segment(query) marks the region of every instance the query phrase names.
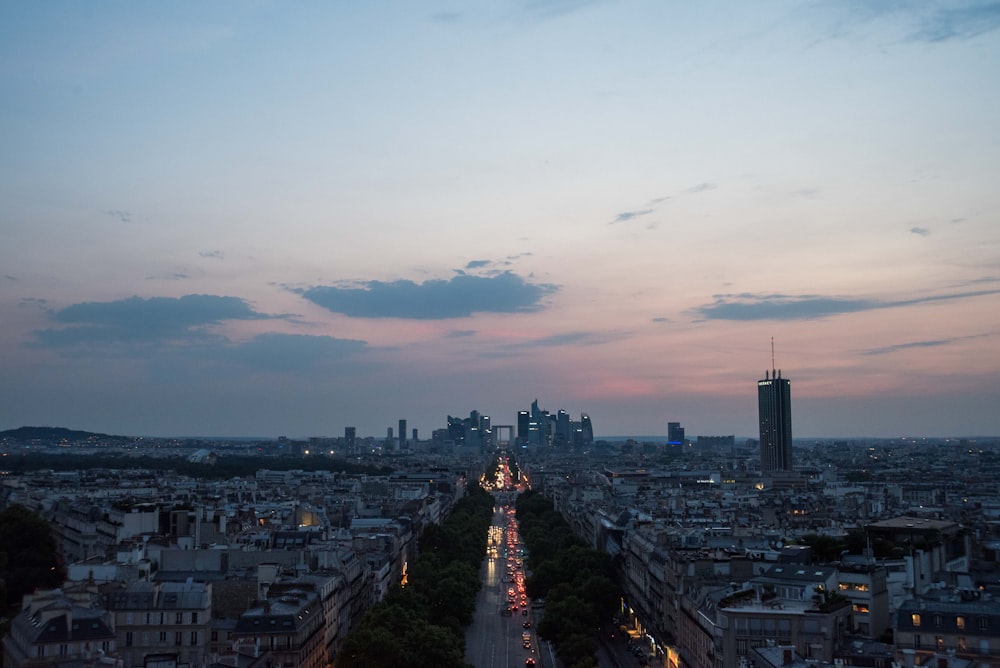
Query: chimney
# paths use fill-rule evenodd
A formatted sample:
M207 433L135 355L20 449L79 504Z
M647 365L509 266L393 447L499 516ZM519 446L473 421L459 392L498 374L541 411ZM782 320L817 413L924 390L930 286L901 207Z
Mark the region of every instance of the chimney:
M782 651L782 665L788 665L792 663L793 659L793 653L792 648L788 647L784 647Z

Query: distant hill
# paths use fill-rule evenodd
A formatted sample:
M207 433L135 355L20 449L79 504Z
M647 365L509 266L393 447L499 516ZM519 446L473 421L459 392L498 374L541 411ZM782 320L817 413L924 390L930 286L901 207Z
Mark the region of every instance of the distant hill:
M26 441L33 441L50 443L67 442L76 442L100 440L106 441L111 440L129 441L133 439L123 436L111 435L78 430L73 430L60 427L32 427L26 426L15 429L0 431L0 440L25 442Z

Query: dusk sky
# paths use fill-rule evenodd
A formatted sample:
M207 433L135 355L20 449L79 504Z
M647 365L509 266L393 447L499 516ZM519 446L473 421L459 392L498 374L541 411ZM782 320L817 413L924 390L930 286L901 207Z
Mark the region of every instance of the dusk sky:
M551 0L431 2L240 2L2 2L0 15L0 429L47 425L127 435L335 436L354 425L360 435L382 435L402 418L423 437L474 408L507 425L536 398L543 409L590 414L597 435L665 435L667 421L680 421L690 435L756 436L756 382L774 363L791 382L794 437L1000 435L1000 3L973 0L687 2Z

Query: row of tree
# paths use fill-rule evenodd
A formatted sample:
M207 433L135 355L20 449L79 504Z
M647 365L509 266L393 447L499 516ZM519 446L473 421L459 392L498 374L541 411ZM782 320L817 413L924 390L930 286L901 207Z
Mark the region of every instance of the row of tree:
M519 495L515 506L522 539L528 550L527 564L530 572L526 581L527 595L535 600L545 599L543 615L536 628L539 636L555 645L558 658L568 668L590 668L595 665L595 655L601 627L611 620L618 605L620 595L612 577L611 560L607 554L589 548L573 534L569 526L547 498L534 490Z
M256 456L227 454L219 455L212 463L191 461L182 456L157 457L146 455L137 455L133 452L100 453L84 455L69 453L29 453L4 457L4 468L18 474L50 469L56 471L84 471L96 469L143 469L155 472L168 472L200 479L223 480L235 477L253 477L259 469L344 472L350 474L386 475L393 470L389 467L377 467L321 455L307 456L260 457Z
M456 503L448 519L441 524L428 526L419 539L420 556L408 569L406 584L392 590L385 599L366 615L359 627L348 635L336 662L337 668L371 668L389 666L465 668L465 629L472 621L480 585L479 568L485 551L494 505L493 497L475 483L470 485L468 494Z

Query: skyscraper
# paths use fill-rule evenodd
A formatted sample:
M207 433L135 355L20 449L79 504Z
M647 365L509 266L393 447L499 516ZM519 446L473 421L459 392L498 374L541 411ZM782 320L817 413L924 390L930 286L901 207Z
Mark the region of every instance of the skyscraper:
M781 378L781 372L772 370L769 378L767 371L764 379L758 381L758 405L761 463L761 470L765 473L776 471L792 471L792 441L790 395L790 384L788 380Z
M685 431L679 422L668 422L668 434L667 439L669 445L683 445L685 441Z

